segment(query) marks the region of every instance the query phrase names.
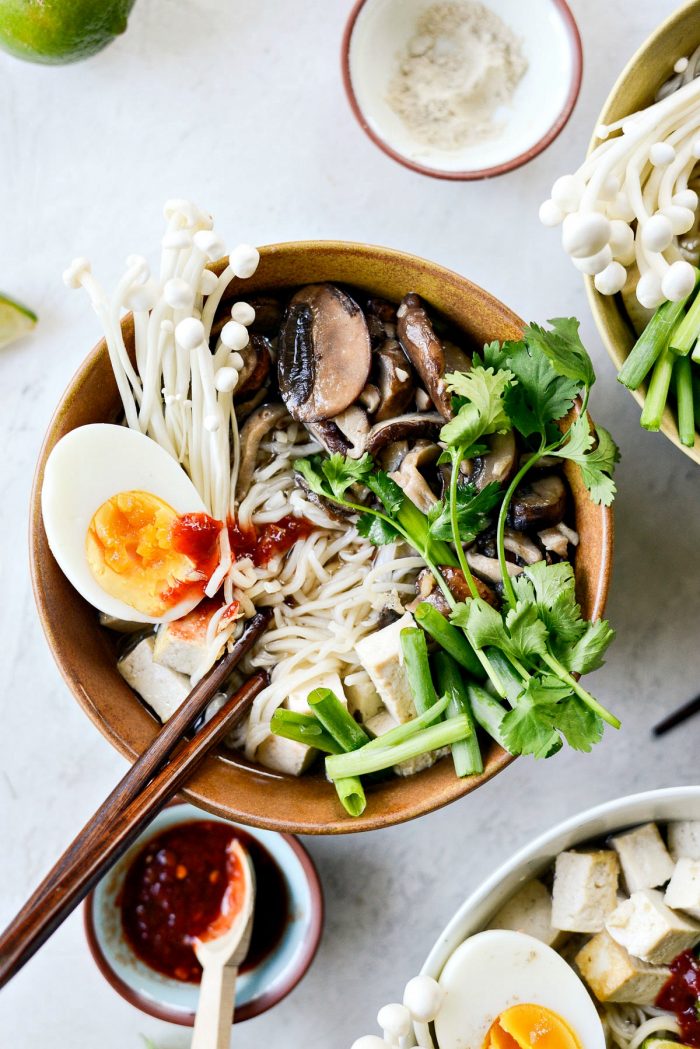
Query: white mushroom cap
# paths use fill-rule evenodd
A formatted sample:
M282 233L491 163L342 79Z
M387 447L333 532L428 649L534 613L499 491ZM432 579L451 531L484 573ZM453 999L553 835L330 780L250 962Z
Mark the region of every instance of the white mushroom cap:
M234 352L230 354L229 361L229 365L237 371L240 372L244 365L244 359L239 352Z
M200 346L205 340L205 334L203 325L200 320L191 317L181 320L175 330L176 341L186 350L193 350Z
M661 287L661 280L655 272L650 269L641 275L636 288L636 296L641 305L648 309L654 309L663 302L664 296Z
M684 73L690 63L687 57L680 57L674 64L674 71L677 73Z
M583 180L575 175L569 174L558 177L552 187L551 194L551 198L564 212L573 212L579 206L584 190L584 185Z
M255 309L246 302L240 301L232 305L231 313L232 319L247 327L253 323L255 319Z
M233 249L229 257L229 266L236 277L245 279L251 277L255 272L258 266L260 257L256 248L250 245L242 244Z
M612 250L613 257L624 265L628 265L633 261L635 256L634 237L634 232L628 223L620 219L612 219L611 226L610 246Z
M137 311L144 311L153 309L159 299L161 292L161 287L155 279L151 278L144 283L134 283L127 291L123 300L125 306L128 310Z
M672 198L672 204L691 209L690 210L694 211L697 209L699 201L698 195L693 189L686 189L676 193Z
M655 166L666 166L674 161L676 156L676 152L673 146L669 142L661 141L653 144L650 149L649 154L651 163Z
M404 989L403 1002L410 1012L414 1020L423 1023L428 1023L434 1020L440 1010L444 997L444 992L437 982L430 976L424 974L411 978Z
M627 272L622 264L617 261L613 261L601 271L594 276L594 285L599 292L604 295L614 295L621 291L625 286L627 279Z
M127 269L135 271L132 277L133 281L139 281L144 282L150 277L150 268L147 260L143 255L131 254L126 259Z
M680 301L690 295L695 287L696 273L694 267L688 262L684 260L676 260L669 268L662 279L661 288L664 296L671 301Z
M566 216L562 228L562 243L565 250L570 256L577 259L590 257L599 253L608 242L611 234L610 221L603 215L598 212L583 213L577 212Z
M213 293L216 288L218 283L218 279L215 273L208 269L204 269L201 275L199 286L199 291L202 295L207 296Z
M668 248L673 239L673 228L670 220L664 214L656 213L643 223L641 231L641 242L646 249L652 252L662 252Z
M565 213L557 203L550 198L541 204L539 210L539 219L544 226L552 228L558 226L564 219Z
M693 227L695 219L694 211L687 207L676 204L672 204L662 209L660 213L670 220L672 230L674 235L678 236L687 232Z
M194 297L194 290L188 282L179 277L172 277L164 284L163 291L163 296L167 304L174 309L183 310L191 310L193 305Z
M573 258L572 261L575 267L581 272L589 276L593 276L601 272L609 266L613 260L613 254L610 245L606 244L601 250L590 256L582 258Z
M223 328L221 332L221 340L224 345L230 349L238 351L246 347L249 342L249 334L247 328L242 324L235 320L230 320Z
M379 1011L377 1017L377 1023L384 1032L385 1038L397 1041L409 1034L411 1027L411 1014L407 1006L397 1003L393 1003L384 1006Z
M229 393L234 390L238 382L238 371L233 367L224 366L218 369L215 374L214 381L215 388L222 393Z
M66 286L73 289L77 289L81 286L83 276L91 273L91 264L87 258L77 256L63 272L63 280Z
M194 234L193 239L195 246L207 256L210 260L214 261L225 255L226 249L222 239L212 230L200 230Z
M365 1035L356 1040L352 1045L351 1049L391 1049L388 1043L383 1039L375 1035Z

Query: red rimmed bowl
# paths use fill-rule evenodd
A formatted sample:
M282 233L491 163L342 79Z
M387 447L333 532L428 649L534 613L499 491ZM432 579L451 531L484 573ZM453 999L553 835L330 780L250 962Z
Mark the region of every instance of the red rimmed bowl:
M169 978L145 964L134 952L123 931L120 902L125 877L133 861L147 843L162 832L178 825L203 820L202 812L187 804L174 804L162 811L117 864L89 895L84 904L85 931L91 953L104 978L130 1004L155 1018L184 1026L193 1026L199 992L199 985ZM236 1023L258 1016L276 1005L292 992L307 972L317 952L323 930L324 904L321 883L310 856L295 837L262 830L246 832L274 863L287 895L287 919L273 948L249 969L243 968L237 981L235 1016ZM258 906L265 907L265 899L259 899Z
M387 100L389 85L421 13L432 4L432 0L357 0L346 26L342 44L341 59L343 81L351 108L362 129L384 153L415 172L442 179L468 181L493 177L513 170L533 159L553 142L567 123L575 105L581 86L583 62L582 46L577 24L565 0L489 0L486 6L520 37L528 68L515 91L512 103L497 116L504 124L503 133L467 147L447 150L425 145L406 126Z
M82 424L116 420L121 405L104 340L95 347L71 381L58 406L41 451L33 489L30 528L32 579L38 610L49 646L65 681L91 720L124 757L132 761L150 744L160 725L118 673L115 634L101 628L95 610L71 587L49 551L41 515L41 489L44 466L51 449L64 434ZM236 822L279 831L308 834L352 833L389 826L421 816L466 795L504 769L513 759L494 742L484 746L484 773L458 780L449 757L413 777L393 777L369 787L366 812L356 820L346 816L322 770L295 779L254 766L238 753L227 751L211 756L190 781L183 795L195 805ZM233 283L228 294L242 298L260 292L328 281L357 287L397 303L411 289L464 333L465 342L479 348L487 341L519 338L523 323L505 305L467 279L432 262L397 251L368 245L329 241L288 243L261 248L260 266L252 279ZM613 539L613 511L591 503L576 466L566 468L580 543L576 559L577 596L587 619L603 615L610 580ZM133 325L130 317L123 324L126 345L133 353Z

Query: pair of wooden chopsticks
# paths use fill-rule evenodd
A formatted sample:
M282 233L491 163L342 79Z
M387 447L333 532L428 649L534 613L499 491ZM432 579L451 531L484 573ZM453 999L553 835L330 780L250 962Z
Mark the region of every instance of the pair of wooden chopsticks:
M213 697L222 687L233 670L265 630L271 614L265 610L254 617L232 649L195 687L77 836L0 937L0 987L7 983L44 943L100 879L129 847L162 807L173 797L212 749L246 713L255 697L266 684L267 676L261 672L251 677L190 740L183 739Z

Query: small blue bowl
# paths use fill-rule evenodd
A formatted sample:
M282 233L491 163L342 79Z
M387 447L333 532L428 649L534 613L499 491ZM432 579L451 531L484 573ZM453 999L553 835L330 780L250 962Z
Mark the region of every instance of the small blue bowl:
M176 824L202 820L227 822L187 804L173 804L162 811L106 877L98 884L85 901L84 917L88 944L99 969L115 990L133 1006L156 1018L185 1026L193 1026L200 986L171 979L147 966L136 956L124 935L119 900L125 875L136 855L151 838ZM255 967L241 974L237 982L235 1018L237 1023L265 1012L289 994L306 973L317 951L323 926L324 907L321 885L313 863L307 852L293 836L250 827L240 828L258 841L276 862L285 879L290 905L288 922L276 948Z

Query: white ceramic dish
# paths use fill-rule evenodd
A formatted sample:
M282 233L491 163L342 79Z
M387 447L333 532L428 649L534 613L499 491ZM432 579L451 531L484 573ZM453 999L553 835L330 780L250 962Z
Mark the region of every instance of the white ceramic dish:
M394 73L397 55L402 52L422 11L434 0L359 0L347 25L343 46L343 73L350 104L362 127L383 150L399 162L421 173L449 179L468 180L488 177L508 171L530 160L550 144L566 123L578 96L582 69L581 42L573 16L564 0L487 0L487 4L522 40L528 69L517 88L512 105L501 113L505 126L503 134L479 144L451 151L428 147L416 140L387 102L388 85Z
M436 940L420 972L438 979L449 957L464 940L483 929L493 915L517 889L520 885L543 872L560 852L594 838L637 824L653 820L666 821L674 819L700 819L700 786L661 789L620 798L604 803L568 819L546 832L518 852L468 897ZM429 1026L416 1024L415 1029L418 1044L426 1049L436 1049Z

